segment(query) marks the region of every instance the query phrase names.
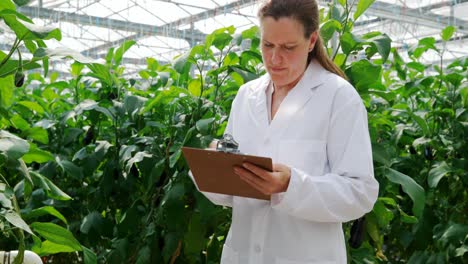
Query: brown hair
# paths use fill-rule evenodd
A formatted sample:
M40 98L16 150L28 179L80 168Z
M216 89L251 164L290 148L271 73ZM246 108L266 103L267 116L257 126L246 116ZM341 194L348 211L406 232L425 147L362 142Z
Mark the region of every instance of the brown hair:
M272 17L276 20L286 17L295 19L302 24L304 28L305 38L309 38L312 33L319 30L319 9L316 0L267 0L261 6L257 14L260 20L266 17ZM309 64L312 59L316 58L319 63L327 70L340 76L347 79L343 71L329 58L324 46L323 41L319 34L313 50L309 52L307 63Z

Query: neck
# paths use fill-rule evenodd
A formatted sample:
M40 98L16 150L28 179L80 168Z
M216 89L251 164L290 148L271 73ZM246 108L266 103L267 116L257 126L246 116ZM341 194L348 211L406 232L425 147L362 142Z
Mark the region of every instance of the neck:
M288 84L280 86L274 83L273 84L275 89L275 93L277 91L282 93L283 92L287 93L294 88L297 84L302 78L304 74L304 71L296 80Z

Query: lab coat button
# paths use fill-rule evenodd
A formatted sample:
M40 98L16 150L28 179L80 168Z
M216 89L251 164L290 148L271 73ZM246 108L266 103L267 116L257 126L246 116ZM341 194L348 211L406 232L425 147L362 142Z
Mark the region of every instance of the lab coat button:
M257 253L260 253L261 252L261 248L260 245L256 244L254 247L254 251Z

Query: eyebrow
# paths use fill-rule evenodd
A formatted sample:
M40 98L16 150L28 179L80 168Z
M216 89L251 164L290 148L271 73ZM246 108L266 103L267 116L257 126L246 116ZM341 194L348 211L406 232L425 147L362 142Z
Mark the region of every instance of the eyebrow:
M298 42L285 42L287 43L278 44L281 45L298 45ZM273 44L273 43L267 40L263 39L262 40L262 41L267 42Z

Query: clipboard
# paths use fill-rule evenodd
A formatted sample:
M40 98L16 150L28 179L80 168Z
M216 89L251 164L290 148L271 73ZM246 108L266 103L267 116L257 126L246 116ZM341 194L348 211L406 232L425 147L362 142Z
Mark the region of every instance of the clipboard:
M182 147L183 154L191 170L198 187L200 191L238 196L266 200L270 200L270 196L262 193L241 179L238 175L234 173L233 167L236 165L241 166L243 162L248 162L254 164L267 170L272 171L272 158L225 152L214 150L201 149L186 147Z

